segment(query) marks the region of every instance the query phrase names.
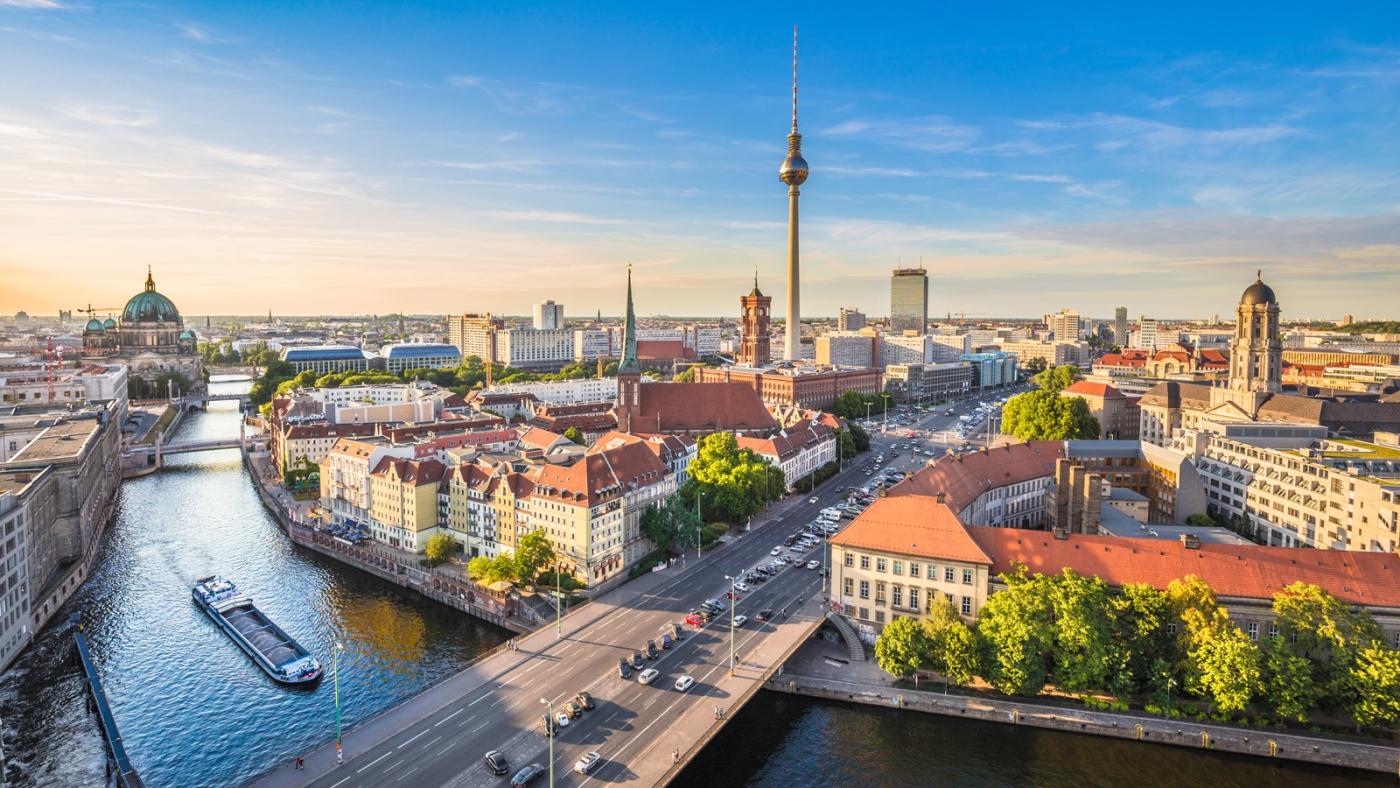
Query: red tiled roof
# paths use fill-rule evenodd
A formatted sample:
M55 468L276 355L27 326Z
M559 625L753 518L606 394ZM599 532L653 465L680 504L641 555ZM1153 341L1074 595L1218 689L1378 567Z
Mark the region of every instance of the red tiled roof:
M1117 389L1111 385L1080 380L1065 389L1061 393L1066 394L1104 398L1122 398L1123 394Z
M520 435L519 442L525 446L542 449L549 449L561 441L570 442L564 436L539 427L530 426L524 429Z
M1133 351L1126 351L1121 354L1106 354L1096 361L1095 365L1127 367L1141 367L1145 366L1145 353L1140 356L1136 355L1128 355Z
M637 432L677 432L756 431L777 429L776 422L753 387L744 382L723 382L719 383L644 383L640 389L640 415L633 427Z
M350 437L367 436L375 434L377 424L312 424L287 427L283 434L285 439L308 439L338 437Z
M570 465L548 465L541 468L534 486L534 494L591 506L601 501L620 495L633 486L660 482L667 476L668 468L654 452L639 442L626 442L599 452L588 454Z
M637 355L639 359L652 359L667 360L693 357L693 351L680 340L637 340Z
M1221 349L1213 348L1200 350L1200 360L1204 363L1216 364L1219 363L1228 365L1229 358Z
M444 478L446 469L443 464L435 460L410 460L384 456L370 475L384 477L395 475L401 482L415 486L437 483Z
M850 524L829 540L832 545L861 549L991 565L992 561L972 539L953 511L934 497L921 495L878 498Z
M1100 577L1113 586L1142 582L1162 590L1173 580L1193 575L1208 583L1218 596L1267 600L1293 582L1302 581L1319 586L1338 599L1351 604L1400 608L1400 557L1385 553L1204 543L1193 550L1176 541L1082 535L1076 533L1061 541L1049 533L986 527L968 527L967 533L991 559L993 574L1011 571L1016 563L1025 565L1031 573L1058 574L1065 566L1082 575Z
M961 455L947 455L890 488L889 496L946 494L948 504L953 511L960 512L972 504L980 494L991 489L1053 475L1056 460L1065 457L1064 443L1057 440L1015 444Z

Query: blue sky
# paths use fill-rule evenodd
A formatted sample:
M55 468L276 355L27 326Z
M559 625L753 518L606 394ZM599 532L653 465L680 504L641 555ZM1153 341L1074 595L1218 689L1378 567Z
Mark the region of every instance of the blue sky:
M732 5L574 4L136 3L0 0L0 239L0 311L51 312L81 303L120 304L153 265L159 285L188 313L526 312L531 302L553 297L574 314L618 311L625 263L634 262L643 312L732 315L756 267L767 291L782 294L787 204L776 174L789 122L791 24L801 24L801 124L812 175L803 190L804 314L832 315L841 304L887 313L889 269L922 261L930 272L932 312L1034 316L1066 306L1104 317L1117 305L1159 317L1227 313L1258 267L1279 293L1287 316L1391 316L1400 284L1400 4L1173 4L1160 12L1125 11L1119 3L1059 10L1032 3L981 9L804 4L799 12Z

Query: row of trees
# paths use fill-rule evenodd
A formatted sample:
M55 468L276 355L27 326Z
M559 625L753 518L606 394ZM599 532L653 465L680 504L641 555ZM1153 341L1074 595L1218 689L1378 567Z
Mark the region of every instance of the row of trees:
M1046 369L1032 377L1036 389L1010 398L1002 409L1002 432L1024 441L1080 439L1096 439L1100 433L1100 423L1091 413L1085 400L1078 396L1063 397L1060 392L1079 379L1079 369L1069 364Z
M502 552L492 559L482 555L468 561L467 570L470 577L484 584L505 581L519 584L533 582L543 570L552 565L556 559L556 553L548 537L543 530L536 529L520 537L513 552Z
M196 348L207 366L226 366L243 365L264 367L270 362L280 357L280 351L270 349L265 342L256 343L240 352L233 349L230 343L218 343L200 342Z
M925 622L900 617L886 626L874 648L879 666L893 676L908 676L920 670L935 670L960 685L979 677L1005 695L1037 695L1049 684L1066 693L1112 693L1124 707L1132 696L1148 698L1149 710L1171 710L1172 692L1201 700L1222 719L1251 710L1276 721L1306 723L1318 715L1350 718L1357 726L1390 725L1400 719L1400 656L1368 613L1348 607L1317 586L1296 582L1274 596L1273 607L1275 634L1260 633L1257 641L1232 622L1207 583L1193 576L1171 582L1164 592L1144 584L1129 584L1113 592L1102 579L1083 577L1067 569L1059 576L1029 575L1022 568L1001 578L1007 589L991 596L981 610L975 629L968 627L945 599L932 606Z
M831 412L838 417L849 420L864 419L869 415L883 413L889 406L893 405L893 397L889 392L883 391L877 394L863 394L854 390L847 390L839 395L836 399Z

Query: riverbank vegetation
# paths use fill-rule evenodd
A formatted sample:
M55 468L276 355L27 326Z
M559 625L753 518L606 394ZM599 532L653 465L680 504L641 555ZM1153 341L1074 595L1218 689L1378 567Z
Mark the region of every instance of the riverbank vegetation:
M1297 581L1274 596L1271 623L1253 623L1246 632L1230 619L1207 584L1194 576L1172 581L1164 592L1144 584L1129 584L1115 591L1100 579L1081 576L1068 569L1058 576L1030 575L1021 568L1000 578L1007 588L990 596L973 627L964 622L945 598L932 604L925 621L899 617L886 626L874 646L878 665L886 672L902 679L930 670L961 686L981 682L1008 696L1035 696L1043 693L1079 697L1091 708L1126 709L1134 705L1151 713L1268 725L1293 725L1391 729L1400 719L1400 658L1370 614L1342 603L1319 587Z

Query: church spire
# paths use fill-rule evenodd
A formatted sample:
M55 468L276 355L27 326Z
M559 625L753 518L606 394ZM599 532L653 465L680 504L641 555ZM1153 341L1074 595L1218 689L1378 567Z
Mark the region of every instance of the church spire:
M631 273L631 264L628 268L626 306L622 357L617 371L619 375L628 374L640 374L640 366L637 355L636 324L633 303Z
M145 292L153 292L155 289L151 267L148 264L148 276L145 285Z

